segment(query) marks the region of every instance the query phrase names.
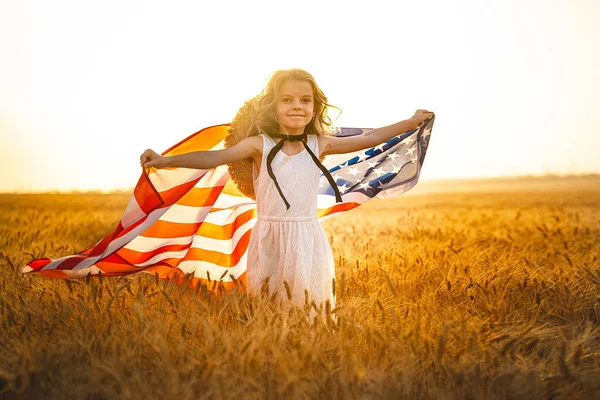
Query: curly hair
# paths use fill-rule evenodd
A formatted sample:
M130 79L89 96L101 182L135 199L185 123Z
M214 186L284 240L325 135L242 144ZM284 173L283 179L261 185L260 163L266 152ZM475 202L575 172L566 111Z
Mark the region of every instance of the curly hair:
M280 70L274 72L270 77L264 89L260 94L245 102L235 115L230 126L228 135L225 139L225 147L231 147L248 137L260 134L278 133L281 125L276 112L276 105L280 89L285 82L290 80L305 81L311 84L313 91L315 117L305 128L306 134L326 135L330 134L332 122L327 113L329 107L338 108L328 104L327 98L311 74L301 69L295 68L294 69ZM256 198L254 191L252 173L252 158L247 158L227 164L229 169L230 176L236 184L238 189L245 195L255 200Z

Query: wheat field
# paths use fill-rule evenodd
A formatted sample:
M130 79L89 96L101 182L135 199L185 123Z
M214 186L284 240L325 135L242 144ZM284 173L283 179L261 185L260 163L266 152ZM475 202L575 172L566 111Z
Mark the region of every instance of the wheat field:
M354 210L323 222L336 257L336 309L321 309L318 318L307 319L308 308L289 308L264 296L248 296L243 290L217 295L203 287L191 288L143 274L117 278L95 277L69 281L21 275L18 269L33 258L66 256L88 247L115 228L127 202L128 194L0 195L0 399L330 399L562 399L599 399L600 393L600 180L571 185L480 191L417 194L386 200L374 200Z

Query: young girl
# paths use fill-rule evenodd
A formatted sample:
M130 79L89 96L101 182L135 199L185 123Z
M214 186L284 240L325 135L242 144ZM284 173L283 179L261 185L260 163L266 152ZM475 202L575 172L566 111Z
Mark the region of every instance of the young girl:
M292 304L301 306L305 301L305 289L317 304L328 301L335 307L334 284L335 273L332 251L325 232L317 219L317 195L321 173L326 176L336 195L337 200L341 201L338 187L320 161L326 155L353 152L373 147L401 134L419 127L424 121L433 117L433 112L419 110L409 119L356 136L338 137L326 134L331 123L327 115L327 98L309 73L300 69L275 71L261 94L247 102L239 111L232 123L224 150L200 151L166 157L148 149L139 157L142 167L164 168L169 167L208 169L229 163L230 175L244 194L255 199L257 208L257 221L252 230L249 243L246 282L249 293L259 292L264 283L268 284L270 293L285 294L284 281L288 284Z

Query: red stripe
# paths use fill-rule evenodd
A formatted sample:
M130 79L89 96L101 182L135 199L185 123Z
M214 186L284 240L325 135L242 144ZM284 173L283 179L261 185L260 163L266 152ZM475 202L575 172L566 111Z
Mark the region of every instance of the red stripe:
M317 218L319 218L340 212L347 211L359 206L362 203L349 202L347 203L339 203L329 208L323 209L318 209L317 212Z
M125 261L133 265L142 263L146 262L155 256L167 252L180 251L187 250L191 246L191 242L188 244L184 244L168 245L160 247L151 251L141 252L125 248L125 247L118 250L118 251L115 253Z
M194 234L203 222L193 223L181 223L158 220L146 229L140 236L151 238L172 238L189 236Z
M94 246L92 251L89 253L88 257L94 257L99 256L104 253L109 244L115 239L120 236L119 233L123 232L123 228L120 222L113 233L108 235L102 239L99 243Z
M53 278L66 279L68 278L68 274L64 271L53 269L49 269L45 270L42 270L34 272L30 272L37 275Z
M164 204L163 200L152 184L145 169L138 181L133 193L135 199L140 209L146 214L148 214Z
M169 206L176 203L188 193L198 182L202 177L193 180L174 187L165 191L160 192L160 194L163 199L165 204Z
M44 258L42 259L38 259L34 260L27 264L27 265L35 271L41 269L51 262L52 260L48 258Z
M181 258L172 258L164 259L154 264L143 267L139 267L133 266L128 262L122 258L116 253L114 253L107 257L103 260L95 264L99 268L103 271L110 272L117 272L123 275L134 272L138 272L150 267L163 264L168 266L171 268L176 268L179 264L181 262Z
M58 270L71 270L75 268L80 262L87 258L87 256L83 256L73 255L74 256L69 256L66 258L56 266L57 271Z

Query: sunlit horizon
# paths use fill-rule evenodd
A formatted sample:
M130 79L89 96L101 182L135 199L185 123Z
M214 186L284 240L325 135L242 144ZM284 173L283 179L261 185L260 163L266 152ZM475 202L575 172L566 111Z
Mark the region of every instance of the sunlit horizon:
M298 67L311 72L332 103L344 110L336 125L372 128L409 118L416 109L425 108L436 112L436 120L420 181L554 175L583 175L600 173L599 59L600 29L595 22L600 16L600 4L591 0L570 2L533 0L480 3L474 0L455 2L431 1L426 4L389 2L304 2L300 5L268 1L205 4L189 1L171 3L128 1L92 3L63 0L54 2L9 0L0 4L0 48L4 54L0 70L0 148L6 150L0 159L0 192L130 191L141 174L138 155L148 147L160 152L206 126L228 123L242 103L261 91L269 75L276 69Z
M512 175L490 176L479 176L451 178L420 178L417 187L404 196L417 192L421 187L426 186L426 192L435 191L441 188L439 185L444 185L448 183L454 183L458 184L457 189L461 190L470 183L476 185L496 182L500 181L515 182L526 184L527 182L548 180L549 181L592 178L595 184L600 177L600 173L590 172L590 173L568 174L558 174L550 173L543 175ZM130 186L118 187L91 187L83 188L79 187L75 188L53 188L33 190L29 190L22 188L0 191L0 194L91 194L95 193L106 194L113 194L132 193L136 182ZM444 186L444 191L447 191L447 186ZM483 186L475 186L478 188L483 188Z

